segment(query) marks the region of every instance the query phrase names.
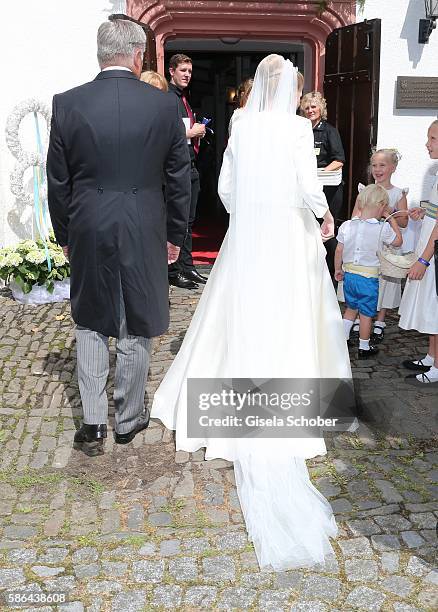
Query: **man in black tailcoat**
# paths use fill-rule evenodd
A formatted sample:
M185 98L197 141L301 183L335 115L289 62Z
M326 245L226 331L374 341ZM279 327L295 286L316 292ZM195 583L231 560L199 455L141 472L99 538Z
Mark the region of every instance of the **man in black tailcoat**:
M109 366L108 337L116 337L117 360L114 392L115 414L115 442L125 444L148 425L149 417L143 405L152 338L165 332L169 323L167 266L176 260L186 235L190 202L190 162L186 139L176 99L139 80L147 38L141 27L129 20L103 22L97 34L98 58L101 71L93 81L54 97L52 123L47 163L49 208L55 235L71 262L71 308L76 327L78 378L85 422L75 436L75 445L90 455L103 453L103 440L107 435L108 404L105 389ZM166 202L162 193L163 175L167 186Z

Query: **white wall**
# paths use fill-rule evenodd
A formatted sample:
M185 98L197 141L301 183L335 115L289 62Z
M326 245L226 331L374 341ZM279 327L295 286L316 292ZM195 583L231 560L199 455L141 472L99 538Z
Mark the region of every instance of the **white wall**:
M0 38L0 53L3 69L3 84L0 99L0 246L16 242L18 238L30 237L30 222L24 225L19 222L20 204L11 193L9 177L16 161L6 146L4 135L7 118L17 103L30 98L38 98L51 106L52 95L93 79L99 71L96 56L96 34L99 24L119 8L120 2L107 0L76 0L72 3L65 0L21 0L10 12L12 16L9 23L7 18L2 18L2 34ZM27 150L36 150L34 125L28 116L21 127L22 137ZM26 181L30 183L31 169L25 175Z
M393 181L397 186L410 188L408 199L410 205L418 203L420 199L427 198L432 178L430 172L438 167L430 160L425 148L426 134L429 125L438 115L438 109L419 109L399 110L395 109L395 91L397 76L419 76L438 77L438 29L433 31L428 44L422 45L418 43L418 31L419 19L425 17L423 0L365 0L365 7L362 13L358 11L357 20L380 18L382 22L378 132L378 148L397 148L403 155Z
M23 0L17 4L20 11L9 20L4 17L0 48L0 56L5 62L2 92L0 99L0 246L12 243L18 239L31 236L30 222L23 225L19 220L21 213L20 204L11 193L9 177L16 161L6 146L4 135L6 120L16 104L32 97L39 99L50 105L53 94L63 91L92 79L98 72L96 57L96 33L98 25L114 12L119 12L125 3L120 0L76 0L72 3L65 0ZM378 146L397 147L403 156L394 182L401 187L409 186L411 203L427 196L427 169L432 166L424 146L427 127L438 111L410 110L394 110L396 75L438 76L438 29L433 32L428 45L417 44L418 20L424 16L424 0L366 0L364 13L358 15L358 21L378 17L382 19L382 42ZM21 130L26 149L35 150L34 126L28 116ZM31 170L25 175L30 185Z

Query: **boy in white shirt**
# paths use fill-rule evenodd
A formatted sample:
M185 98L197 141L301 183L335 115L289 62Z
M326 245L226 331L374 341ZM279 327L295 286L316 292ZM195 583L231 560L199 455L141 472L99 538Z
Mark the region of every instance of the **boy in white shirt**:
M382 230L382 242L398 248L402 243L402 236L397 223L392 217L382 228L379 220L382 216L386 218L390 215L388 194L384 188L379 185L375 184L366 187L361 191L357 199L358 215L340 226L337 237L338 243L335 254L335 279L339 281L344 280L344 293L346 305L343 322L347 340L358 311L360 320L358 359L366 359L378 353L378 348L370 345L369 341L371 333L372 321L376 314L377 310L379 286L379 260L377 254L380 232Z

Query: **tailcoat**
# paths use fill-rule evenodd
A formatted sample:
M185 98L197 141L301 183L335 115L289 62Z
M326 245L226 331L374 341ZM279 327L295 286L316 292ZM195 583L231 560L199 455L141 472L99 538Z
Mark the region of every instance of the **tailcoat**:
M190 161L184 128L176 98L138 80L132 72L117 69L103 71L91 82L54 96L51 130L47 164L49 209L56 238L60 246L68 246L71 269L71 297L72 315L76 324L108 336L118 337L120 314L120 289L125 305L128 334L147 337L158 336L167 329L169 321L166 239L179 247L183 242L186 232L190 201ZM164 180L167 186L165 202L162 187Z

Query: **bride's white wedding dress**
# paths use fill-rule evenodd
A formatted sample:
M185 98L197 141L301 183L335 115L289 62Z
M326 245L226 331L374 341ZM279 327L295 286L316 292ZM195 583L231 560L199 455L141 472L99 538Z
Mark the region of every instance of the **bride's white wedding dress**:
M219 183L219 195L230 216L230 226L179 352L155 394L151 416L160 419L168 429L176 430L176 449L192 452L206 447L206 459L223 458L234 462L237 489L249 536L253 541L260 567L270 566L277 571L320 563L332 552L329 537L335 537L337 529L330 505L310 482L304 459L327 453L323 438L249 439L187 438L187 378L351 378L350 364L339 307L325 261L325 251L315 216L322 217L328 207L316 174L313 138L310 122L295 115L295 70L290 63L276 56L268 56L259 66L250 99L244 113L234 125L224 158Z

